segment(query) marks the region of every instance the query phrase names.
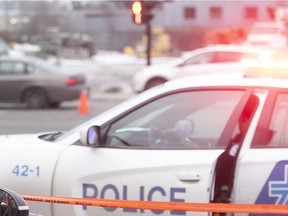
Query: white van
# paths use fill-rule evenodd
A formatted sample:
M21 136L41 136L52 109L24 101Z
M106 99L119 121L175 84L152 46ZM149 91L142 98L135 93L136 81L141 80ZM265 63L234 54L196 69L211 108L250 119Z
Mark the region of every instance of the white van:
M250 31L247 36L247 43L253 45L270 47L275 48L282 48L287 46L287 29L285 25L279 22L258 22L253 25Z

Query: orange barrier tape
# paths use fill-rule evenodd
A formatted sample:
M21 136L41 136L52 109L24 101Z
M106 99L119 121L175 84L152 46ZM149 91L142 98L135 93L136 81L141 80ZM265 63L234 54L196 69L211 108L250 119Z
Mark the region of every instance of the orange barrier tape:
M288 205L258 204L235 204L213 203L194 203L172 202L141 201L116 200L104 199L80 198L54 197L47 197L31 196L23 195L23 198L28 201L44 202L62 204L74 205L91 206L95 206L109 208L121 208L157 210L180 211L205 212L232 213L242 213L265 214L288 214Z

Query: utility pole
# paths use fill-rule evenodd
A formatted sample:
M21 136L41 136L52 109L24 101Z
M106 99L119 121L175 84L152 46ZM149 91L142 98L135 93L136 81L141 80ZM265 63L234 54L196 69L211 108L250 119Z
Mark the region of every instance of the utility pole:
M136 0L132 3L132 7L131 7L133 15L133 20L136 25L138 25L145 24L146 26L145 32L147 39L146 53L147 65L151 65L151 42L152 38L151 29L151 22L153 18L152 9L160 2L154 1L144 1Z
M146 23L146 28L147 44L146 50L147 64L148 66L151 65L151 43L152 39L151 28L151 23L150 21Z

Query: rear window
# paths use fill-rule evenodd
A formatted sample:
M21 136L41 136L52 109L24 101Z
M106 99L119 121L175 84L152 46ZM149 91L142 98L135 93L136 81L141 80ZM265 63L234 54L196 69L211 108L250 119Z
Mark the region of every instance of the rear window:
M61 72L61 68L57 66L50 63L48 63L45 61L41 59L36 58L32 58L34 59L30 62L33 62L33 65L38 68L46 72L53 73L59 73Z

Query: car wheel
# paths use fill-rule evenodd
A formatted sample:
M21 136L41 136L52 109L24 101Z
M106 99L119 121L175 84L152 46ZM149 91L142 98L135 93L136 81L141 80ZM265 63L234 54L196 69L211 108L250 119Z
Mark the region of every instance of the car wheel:
M145 87L145 90L149 89L156 86L160 85L168 81L162 78L153 78L155 79L150 79L152 80L148 81Z
M27 108L35 109L36 108L45 108L47 105L47 97L45 92L44 91L44 90L37 88L31 88L33 89L28 89L25 93L24 97L24 101L26 104Z

